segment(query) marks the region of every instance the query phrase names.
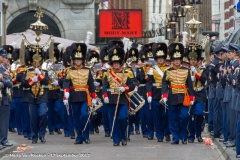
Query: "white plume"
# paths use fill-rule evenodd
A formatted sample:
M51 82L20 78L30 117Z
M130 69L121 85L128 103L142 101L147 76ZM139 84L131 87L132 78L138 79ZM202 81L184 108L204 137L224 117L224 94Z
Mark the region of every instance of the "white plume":
M140 52L140 51L142 47L141 43L140 45L139 43L137 48L139 52Z
M63 44L61 42L57 47L60 52L61 52L62 48L63 48Z
M10 45L14 47L12 48L15 48L16 44L17 43L13 41Z
M89 45L90 43L90 41L92 37L93 33L89 31L88 30L85 42L86 45Z

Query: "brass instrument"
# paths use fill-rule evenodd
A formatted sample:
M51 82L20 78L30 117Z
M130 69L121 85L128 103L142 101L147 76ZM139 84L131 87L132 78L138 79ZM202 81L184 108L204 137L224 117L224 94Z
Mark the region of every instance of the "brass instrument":
M11 64L11 70L13 74L13 77L16 77L16 72L19 66L20 68L21 64L20 60L17 60L15 61Z
M55 71L54 69L54 65L55 65L53 60L51 59L49 59L44 62L43 63L41 67L42 70L44 70L48 71L48 75L52 82L58 80L58 75Z

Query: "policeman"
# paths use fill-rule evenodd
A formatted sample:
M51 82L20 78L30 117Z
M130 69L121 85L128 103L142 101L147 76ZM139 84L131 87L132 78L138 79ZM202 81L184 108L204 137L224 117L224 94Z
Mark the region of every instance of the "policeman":
M236 139L236 158L240 158L240 135L239 137L240 129L240 77L239 70L240 68L239 67L235 70L236 78L237 76L236 86L237 90L238 90L236 103L235 107L236 113L236 134L237 132ZM240 55L240 50L239 51L238 49L237 54Z
M229 92L228 92L230 96L229 98L229 102L227 106L228 125L229 131L228 144L227 142L226 147L233 147L235 146L236 130L236 121L235 106L236 98L235 94L236 90L235 89L236 81L234 73L236 68L239 66L239 61L237 60L237 56L236 52L240 49L239 48L236 44L229 43L229 48L228 57L230 61L230 65L225 72L225 77L228 82L229 86L228 85Z
M222 66L220 66L219 73L219 80L216 91L217 97L220 98L220 102L221 102L223 116L222 117L222 135L220 135L219 141L222 142L227 142L228 138L228 129L227 118L226 105L225 98L227 94L226 92L227 90L226 80L223 76L224 72L224 69L228 68L229 60L227 56L228 56L228 48L224 46L225 47L221 47L223 53L221 58L223 62L224 62Z
M103 77L104 73L109 69L110 65L108 64L109 62L108 52L108 48L109 47L105 46L101 49L100 53L100 57L102 65L102 72L98 72L97 75L98 78L96 79L99 84L99 87L102 87ZM105 137L110 137L111 128L110 123L110 118L108 114L107 106L103 101L102 112L102 122L105 133ZM102 94L102 92L98 92L101 94ZM102 96L98 97L100 98L101 97L102 99Z
M14 132L12 133L18 132L18 135L22 135L22 130L21 121L18 121L17 123L16 119L18 118L18 114L17 116L16 111L19 109L15 107L16 105L15 103L11 103L10 108L10 113L9 128L9 132ZM7 54L9 57L9 59L12 59L12 53L14 49L15 48L11 45L3 45L2 47L6 50ZM17 128L17 131L14 129ZM19 106L19 102L17 105Z
M201 60L201 55L202 49L201 45L200 45L196 43L190 43L187 47L187 52L188 58L190 62L190 72L194 90L195 101L194 105L191 106L189 121L188 130L189 130L188 143L193 143L195 139L195 135L198 141L199 142L203 142L203 140L201 136L201 129L203 121L203 117L204 113L203 113L205 98L206 100L206 92L204 86L207 76L204 71L204 69L201 65L200 67L198 62Z
M104 99L104 103L107 104L108 110L108 112L110 116L110 124L112 124L113 132L112 130L113 145L118 147L121 140L123 146L127 145L126 136L127 123L128 113L128 103L127 93L130 91L134 90L135 87L133 83L133 79L134 77L132 72L130 71L126 71L125 72L124 67L120 66L123 64L124 58L124 52L123 48L122 48L117 45L109 49L109 58L111 67L108 71L104 73L104 76L102 92ZM117 112L116 116L115 112Z
M157 63L154 67L154 69L152 68L151 67L148 73L148 79L146 85L146 87L148 103L151 103L151 107L155 128L156 132L156 136L158 140L158 142L163 142L164 134L164 122L167 121L167 116L163 116L165 115L163 114L167 112L167 107L165 104L161 104L160 102L161 96L162 83L162 79L164 75L165 70L166 70L170 67L165 64L165 60L167 56L167 45L164 43L154 43L152 47L153 55L156 62ZM166 140L170 142L170 136L166 134Z
M63 82L64 94L64 101L63 101L66 106L69 106L68 101L71 103L73 115L73 119L75 128L77 135L76 140L74 144L82 144L84 140L86 144L90 144L89 134L89 129L88 124L84 132L84 127L87 122L88 118L88 111L89 107L91 109L96 103L96 98L95 87L94 87L92 75L90 69L84 66L84 61L86 57L87 46L83 43L74 43L71 45L72 51L71 58L72 58L74 66L69 68L67 71L66 76Z
M179 139L181 139L183 144L187 144L187 137L188 135L187 130L187 126L189 117L188 113L190 105L193 105L194 101L194 94L191 77L190 72L187 68L181 66L181 62L183 57L184 51L184 46L180 43L173 43L168 46L170 57L173 62L173 66L165 71L163 76L161 93L162 93L163 102L166 103L168 102L169 116L169 128L171 133L173 137L171 144L179 144Z
M10 111L10 106L9 106L11 102L11 93L9 89L12 88L12 84L10 72L8 71L7 67L9 64L9 62L7 54L5 49L4 48L0 48L0 63L1 63L0 67L0 71L1 77L0 75L1 80L0 84L1 90L0 96L1 100L0 107L0 140L1 144L0 145L0 149L2 149L6 147L7 146L11 146L14 144L9 143L7 138L8 136L8 130Z
M45 136L46 129L47 123L47 112L48 92L48 88L46 88L42 87L48 85L48 75L47 71L43 70L40 70L41 64L44 56L43 56L42 52L34 52L29 50L25 56L26 56L26 60L29 64L30 63L26 71L19 74L18 75L21 83L26 90L27 101L29 105L30 116L30 120L32 136L32 143L37 143L38 137L42 143L46 143Z
M12 58L14 61L12 65L16 65L14 66L18 68L10 68L12 69L13 79L12 78L13 86L13 102L12 102L15 106L15 110L16 124L18 132L19 135L23 134L24 136L24 138L28 138L28 140L32 140L31 135L30 122L30 118L28 104L27 102L24 102L22 97L26 95L23 94L23 87L20 82L20 81L17 80L17 74L22 72L26 71L26 66L21 64L20 60L19 62L20 52L20 49L16 48L13 51ZM18 131L22 130L22 133ZM17 63L19 63L20 62L20 64Z

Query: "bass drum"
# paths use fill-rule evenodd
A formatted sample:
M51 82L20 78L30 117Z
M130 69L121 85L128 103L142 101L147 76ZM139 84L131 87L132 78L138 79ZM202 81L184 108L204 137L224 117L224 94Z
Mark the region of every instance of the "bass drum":
M129 114L131 115L135 115L137 111L138 112L140 110L145 103L145 100L137 93L133 91L128 93L129 97L130 105Z

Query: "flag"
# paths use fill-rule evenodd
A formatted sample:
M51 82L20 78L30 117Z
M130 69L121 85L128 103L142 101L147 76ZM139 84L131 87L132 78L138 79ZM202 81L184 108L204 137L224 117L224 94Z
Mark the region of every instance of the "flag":
M103 0L103 9L108 9L108 0Z

